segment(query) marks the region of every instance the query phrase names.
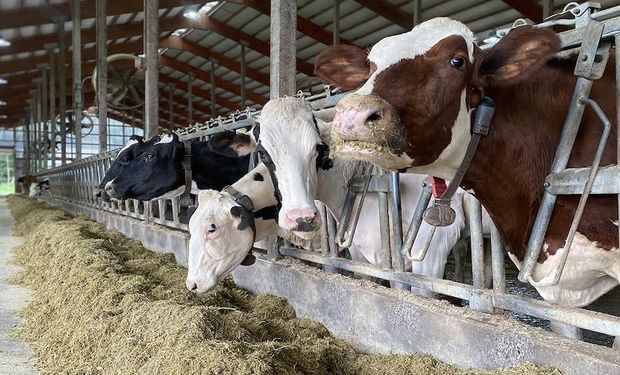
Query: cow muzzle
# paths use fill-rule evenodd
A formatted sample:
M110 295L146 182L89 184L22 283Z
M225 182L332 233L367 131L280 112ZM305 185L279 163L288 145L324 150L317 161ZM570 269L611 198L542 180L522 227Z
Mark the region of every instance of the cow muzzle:
M292 231L299 235L306 240L307 234L311 233L313 238L315 232L320 228L321 222L317 210L313 208L304 208L302 209L296 209L286 212L284 216L284 229Z
M122 194L119 193L116 188L116 184L112 181L110 181L105 185L103 193L109 196L110 197L117 199L121 199L123 198Z
M401 128L398 112L394 107L378 96L372 95L351 94L340 101L336 107L336 112L332 127L332 135L335 145L334 149L337 155L351 153L370 156L380 153L386 150L392 152L402 152L406 146L406 141Z

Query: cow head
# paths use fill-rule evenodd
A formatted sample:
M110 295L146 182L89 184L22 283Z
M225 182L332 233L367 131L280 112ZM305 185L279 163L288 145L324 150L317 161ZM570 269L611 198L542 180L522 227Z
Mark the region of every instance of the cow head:
M321 168L329 168L332 160L328 158L329 148L323 142L319 135L319 127L323 127L325 123L315 117L304 101L300 99L287 97L272 100L265 104L261 112L259 122L252 131L254 139L260 146L258 150L263 153L262 157L269 157L272 162L272 172L275 177L274 183L280 198L282 206L279 213L279 225L286 230L292 231L301 238L307 239L313 237L316 231L320 226L320 219L314 202L317 186L317 170Z
M463 158L470 136L470 113L480 102L482 92L492 87L513 85L526 80L559 50L560 40L552 31L525 26L516 28L485 53L476 46L472 32L462 23L446 18L437 18L422 23L409 32L382 39L368 53L356 47L348 46L331 47L318 56L315 65L315 73L328 82L347 89L357 89L355 93L341 100L336 109L332 133L335 153L340 156L370 161L386 169L394 170L420 167L417 172L427 172L450 180Z
M141 153L111 180L105 184L105 190L107 194L116 199L136 199L145 201L157 198L180 188L184 183L182 164L184 153L184 146L176 134L168 134L149 140Z
M105 187L108 182L112 180L129 167L132 162L139 156L148 145L159 140L159 137L154 137L146 143L141 136L132 135L124 146L120 149L115 158L114 158L110 167L106 172L103 179L95 189L94 193L96 198L102 199L105 201L110 201L110 196L105 192Z
M188 273L186 284L188 290L199 294L210 290L244 260L254 241L254 233L249 223L252 218L246 217L249 213L240 207L230 194L211 190L202 190L198 196L199 206L191 217L189 222L190 236L188 259Z

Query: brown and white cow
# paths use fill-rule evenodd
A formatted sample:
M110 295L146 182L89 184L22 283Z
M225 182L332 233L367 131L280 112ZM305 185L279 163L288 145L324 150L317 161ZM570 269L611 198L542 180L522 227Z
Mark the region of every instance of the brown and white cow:
M332 134L338 144L335 151L338 156L368 160L387 169L429 174L449 179L453 177L464 156L470 136L471 113L481 100L481 92L495 100L496 108L489 135L481 141L461 186L472 191L488 211L499 230L513 261L520 267L544 189L543 184L550 167L576 82L573 72L577 57L556 58L561 43L557 35L550 30L527 27L516 28L485 53L476 46L472 32L462 23L446 18L437 18L423 23L406 33L382 39L368 53L356 47L348 46L331 47L316 58L315 73L331 83L357 92L339 102ZM615 195L590 196L559 285L536 288L544 299L574 306L586 306L619 284L620 277L620 253L618 249L618 209ZM558 196L542 253L532 275L535 281L542 281L558 263L579 196ZM586 110L568 167L590 166L601 132L600 123L592 111ZM614 63L612 59L603 78L594 85L590 95L615 122ZM609 141L600 165L615 164L616 143ZM613 128L609 139L615 139L617 131Z

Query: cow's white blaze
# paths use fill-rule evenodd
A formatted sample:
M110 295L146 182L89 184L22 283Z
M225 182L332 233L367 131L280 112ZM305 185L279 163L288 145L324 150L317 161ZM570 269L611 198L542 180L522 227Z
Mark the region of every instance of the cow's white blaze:
M130 139L119 151L117 154L117 156L118 158L121 154L132 146L139 143L139 141L134 139Z
M375 44L372 48L368 56L368 60L376 65L376 69L363 86L356 91L358 94L370 94L374 86L374 81L378 74L404 59L411 59L424 54L440 41L451 35L461 35L467 44L469 59L473 62L473 55L475 39L471 30L461 22L443 17L439 17L424 22L415 27L409 32L384 38Z
M161 144L167 144L173 142L174 138L173 134L164 134L158 142L154 143L154 145Z
M557 285L546 287L535 287L540 295L546 300L577 307L587 306L588 305L619 284L620 276L620 252L617 248L606 250L599 247L595 241L591 241L581 233L577 232L568 256L562 275ZM564 249L560 248L544 262L537 264L532 273L533 281L544 283L550 281L551 274L557 266ZM509 252L508 255L516 266L521 270L521 264L515 256Z
M293 208L297 210L315 210L314 199L316 192L317 173L316 168L317 145L322 143L313 121L312 113L301 99L294 98L280 98L269 101L263 108L259 119L260 127L259 141L268 153L276 166L275 171L278 187L282 197L282 207L279 213L279 223L284 226L286 216Z

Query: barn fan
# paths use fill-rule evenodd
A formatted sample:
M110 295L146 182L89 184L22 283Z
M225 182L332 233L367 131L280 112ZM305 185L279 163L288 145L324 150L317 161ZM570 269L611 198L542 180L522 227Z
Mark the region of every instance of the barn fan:
M81 136L84 137L88 136L92 131L94 127L94 123L92 118L90 114L86 111L82 111L81 130L82 128ZM74 127L75 119L74 110L67 110L66 113L65 121L64 125L66 133L75 133L75 125ZM60 129L62 129L62 123L61 125L60 115L56 115L55 122L57 129L57 134L60 134Z
M135 67L139 65L136 56L129 54L115 54L107 57L107 73L108 77L107 84L107 94L108 104L111 108L122 111L139 108L144 105L145 87L144 69ZM97 68L95 68L92 75L92 82L95 92L97 89Z

